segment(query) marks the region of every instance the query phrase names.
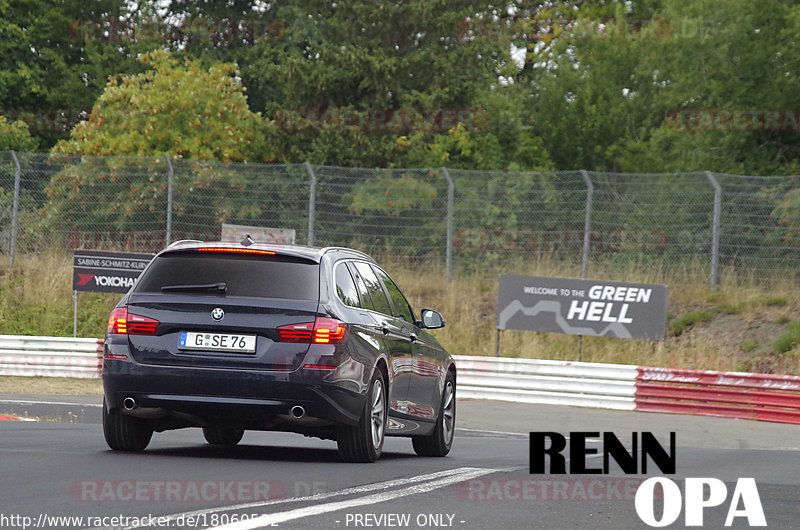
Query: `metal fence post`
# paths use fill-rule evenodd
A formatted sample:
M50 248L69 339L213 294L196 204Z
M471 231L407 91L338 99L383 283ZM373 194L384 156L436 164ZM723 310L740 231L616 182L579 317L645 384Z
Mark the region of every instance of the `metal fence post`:
M310 163L307 160L304 164L310 180L309 197L308 224L308 230L307 243L309 247L314 245L315 203L316 199L316 189L317 179Z
M19 198L21 175L21 166L14 150L10 151L10 153L15 166L15 176L12 213L12 225L10 247L10 265L14 265L16 249L16 245L18 225Z
M446 252L445 275L446 283L450 284L452 277L452 261L453 239L454 207L454 184L447 168L442 167L441 170L448 184L448 201L447 208L446 231Z
M580 170L580 173L586 186L587 190L585 212L584 235L582 254L581 275L581 279L586 279L588 274L588 264L591 239L590 237L594 187L593 183L586 170ZM578 362L582 361L582 335L577 335Z
M714 208L712 226L711 266L710 281L712 289L718 288L719 284L719 248L720 236L721 214L721 197L722 191L721 186L710 171L705 171L706 177L714 189Z
M173 192L174 170L169 155L164 154L164 158L168 172L167 210L166 224L165 247L170 245L172 237L172 221L173 199Z
M579 170L587 189L585 213L584 236L583 244L581 274L582 279L586 279L588 272L588 263L590 246L591 240L590 235L592 220L592 209L594 186L586 170Z

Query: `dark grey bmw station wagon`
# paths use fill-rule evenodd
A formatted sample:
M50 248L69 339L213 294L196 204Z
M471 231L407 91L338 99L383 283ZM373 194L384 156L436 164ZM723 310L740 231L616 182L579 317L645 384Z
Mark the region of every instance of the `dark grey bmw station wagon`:
M418 318L395 283L368 255L351 249L251 244L179 242L158 253L110 315L104 349L103 381L104 387L103 429L108 445L114 450L141 451L149 444L154 431L200 426L208 443L230 445L240 442L245 430L280 430L337 441L342 460L372 463L381 456L385 435L410 436L417 455L444 456L450 451L454 435L456 374L454 360L427 330L445 326L441 314L423 308Z

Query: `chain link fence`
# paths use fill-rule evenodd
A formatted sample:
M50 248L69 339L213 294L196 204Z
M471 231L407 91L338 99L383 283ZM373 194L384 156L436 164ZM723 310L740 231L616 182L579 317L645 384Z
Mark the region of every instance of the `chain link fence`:
M697 172L674 174L625 174L579 171L510 173L432 168L414 169L366 169L294 164L229 164L159 158L64 156L36 153L0 152L0 249L12 263L16 254L52 249L70 250L85 248L153 253L179 239L218 240L224 223L294 231L297 244L351 246L385 257L401 258L419 268L440 270L449 280L454 274L530 271L532 263L555 264L564 275L624 280L631 270L659 270L660 277L701 279L716 287L727 270L752 281L796 280L800 249L800 176L754 177Z

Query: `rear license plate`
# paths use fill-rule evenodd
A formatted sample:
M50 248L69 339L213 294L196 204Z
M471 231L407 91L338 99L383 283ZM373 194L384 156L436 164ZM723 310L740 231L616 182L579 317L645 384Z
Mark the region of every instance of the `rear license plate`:
M252 335L214 333L192 332L180 332L178 348L186 350L194 350L217 351L245 353L255 353L256 336Z

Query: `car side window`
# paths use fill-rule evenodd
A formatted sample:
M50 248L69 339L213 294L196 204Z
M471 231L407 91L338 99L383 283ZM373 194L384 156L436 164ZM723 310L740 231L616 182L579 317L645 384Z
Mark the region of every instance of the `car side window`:
M405 298L403 294L391 278L384 271L377 267L373 266L375 273L383 283L391 300L394 316L404 319L407 322L412 323L415 321L413 313L410 306Z
M392 315L391 307L389 302L379 280L368 263L362 262L355 262L356 269L362 278L371 297L376 311L388 315Z
M357 291L361 301L360 307L366 309L375 310L375 308L370 295L364 282L352 262L347 263L347 267L356 283Z
M335 269L335 286L337 297L346 305L352 307L361 307L355 282L352 277L348 269L344 263L338 263Z

